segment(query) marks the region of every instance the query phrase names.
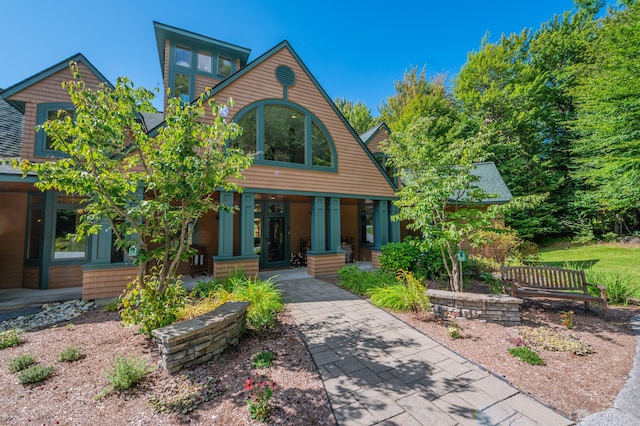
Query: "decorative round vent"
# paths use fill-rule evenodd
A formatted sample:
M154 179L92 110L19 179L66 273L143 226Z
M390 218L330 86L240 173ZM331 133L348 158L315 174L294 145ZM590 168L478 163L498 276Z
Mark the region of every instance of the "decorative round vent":
M295 75L292 69L285 65L281 65L276 68L275 73L277 80L285 87L292 86L295 82Z

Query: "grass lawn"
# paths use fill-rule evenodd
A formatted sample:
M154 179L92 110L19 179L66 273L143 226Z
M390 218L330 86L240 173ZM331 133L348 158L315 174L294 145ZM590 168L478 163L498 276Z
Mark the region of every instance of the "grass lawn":
M631 275L634 279L634 283L637 288L640 288L640 247L633 247L616 244L596 244L584 246L573 246L565 244L558 244L540 249L540 259L548 265L561 267L565 263L572 263L583 269L587 269L591 268L595 271L599 271L611 273L625 273Z

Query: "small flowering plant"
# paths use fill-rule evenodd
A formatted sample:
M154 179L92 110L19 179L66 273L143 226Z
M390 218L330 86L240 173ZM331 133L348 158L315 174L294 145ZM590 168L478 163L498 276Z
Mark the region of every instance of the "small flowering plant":
M566 327L568 329L572 329L573 327L573 319L574 311L571 310L567 312L561 312L560 315L562 325Z
M264 422L268 421L271 411L270 399L276 386L276 383L272 381L270 382L261 380L257 380L257 383L250 378L246 378L244 385L244 390L249 392L249 397L244 400L248 407L251 418Z

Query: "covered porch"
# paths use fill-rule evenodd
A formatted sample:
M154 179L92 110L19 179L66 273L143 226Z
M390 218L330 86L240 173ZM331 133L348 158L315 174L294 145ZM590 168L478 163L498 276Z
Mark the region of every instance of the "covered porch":
M243 193L221 192L219 196L222 204L234 208L233 212L221 211L207 215L201 219L194 237L194 243L205 248L206 252L212 255L213 273L216 278L223 278L236 269L252 275L264 270L305 266L310 276L334 275L346 262L369 261L376 267L380 249L386 243L400 240L400 224L389 220L395 208L389 199L343 196L331 194L267 192L247 188Z

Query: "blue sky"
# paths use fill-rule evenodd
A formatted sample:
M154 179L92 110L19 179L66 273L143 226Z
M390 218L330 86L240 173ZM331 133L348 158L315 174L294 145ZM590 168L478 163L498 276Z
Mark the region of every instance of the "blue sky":
M443 72L452 77L457 74L470 51L477 50L484 35L488 33L491 40L497 40L504 33L520 32L524 28L538 29L541 23L573 7L573 0L507 0L413 1L399 0L384 2L373 0L368 1L330 0L321 2L236 0L232 1L208 0L164 1L132 0L44 2L40 0L0 0L3 22L0 26L0 87L8 87L78 52L82 53L113 83L120 74L129 77L136 85L150 88L163 86L153 27L153 20L252 49L250 61L284 39L288 40L330 96L365 101L375 116L382 101L394 93L393 85L409 67L426 65L428 75Z

